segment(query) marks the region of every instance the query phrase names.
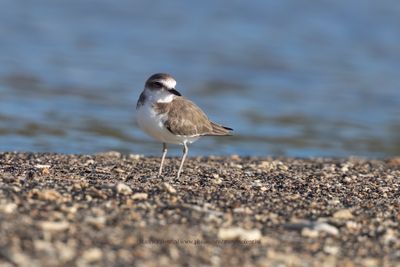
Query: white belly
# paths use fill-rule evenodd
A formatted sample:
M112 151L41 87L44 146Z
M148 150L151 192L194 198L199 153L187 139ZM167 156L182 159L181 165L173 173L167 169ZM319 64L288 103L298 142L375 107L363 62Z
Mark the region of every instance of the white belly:
M191 143L197 140L200 137L174 135L167 129L164 126L165 115L157 115L149 102L139 107L137 111L137 122L140 128L149 135L154 138L162 142L175 144L179 144L183 145L185 143Z

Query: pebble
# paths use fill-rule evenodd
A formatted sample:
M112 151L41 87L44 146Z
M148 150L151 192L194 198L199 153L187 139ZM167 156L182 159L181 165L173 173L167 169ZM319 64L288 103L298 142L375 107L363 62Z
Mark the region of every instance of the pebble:
M343 164L341 168L341 171L345 173L349 171L349 169L350 165L348 164Z
M219 177L217 178L212 180L213 183L217 185L219 185L223 183L223 180Z
M47 168L43 168L41 171L42 175L46 175L50 174L50 170Z
M400 235L398 229L397 231L393 229L389 228L390 229L387 229L385 234L383 236L383 242L386 244L392 243L397 244L395 243L400 244L398 236Z
M118 173L125 173L125 170L124 170L120 168L115 168L112 170Z
M339 229L334 226L323 221L314 221L300 220L300 221L293 223L288 224L287 223L286 228L294 230L300 230L301 228L301 235L307 237L314 238L318 237L321 233L326 233L330 235L337 236L339 233Z
M63 231L68 229L70 225L67 221L60 221L56 222L50 221L43 221L39 223L40 227L45 231L52 232L58 232Z
M348 228L348 229L353 231L358 230L360 229L360 225L357 223L353 221L347 221L346 224L346 228Z
M28 196L31 197L35 196L39 199L45 201L57 201L62 199L63 198L61 194L55 190L51 189L47 189L43 190L33 189L33 190L29 192Z
M176 194L177 192L175 188L170 184L166 182L165 181L162 185L165 191L166 191L170 194Z
M344 176L343 182L347 184L351 183L352 181L352 179L350 177L346 176L345 178Z
M268 188L264 186L262 186L261 188L260 186L260 191L264 192L268 190Z
M50 170L49 170L51 166L52 165L46 165L38 164L34 166L35 168L39 169L42 175L46 175L50 174Z
M131 198L133 200L146 200L148 198L148 194L146 193L136 193L132 195Z
M303 228L301 231L301 235L305 237L312 238L317 238L319 235L319 231L317 230L312 229L308 228Z
M121 153L117 151L106 151L108 152L104 152L96 154L96 155L101 156L115 158L119 158L121 157Z
M92 165L96 162L92 159L87 160L84 164L84 166L87 166Z
M84 221L89 224L98 228L99 229L103 227L106 223L106 217L104 216L99 216L93 217L90 216L86 217Z
M17 209L18 205L14 203L1 203L0 206L0 212L7 213L5 214L10 214L12 213Z
M132 193L132 189L127 185L124 183L119 183L116 185L116 189L117 193L121 194L122 195L130 195Z
M103 254L101 250L102 249L96 248L91 248L83 252L82 257L86 262L91 263L96 262L100 260L101 260Z
M338 211L337 211L333 214L333 218L344 220L352 219L353 217L351 210L347 209L343 209Z
M230 156L230 159L234 161L239 161L240 160L240 156L236 154L234 154Z
M48 169L52 166L50 165L38 164L37 163L34 167L38 169L41 169L46 168Z
M329 234L332 235L337 236L339 233L339 229L334 226L327 223L316 223L314 227L312 228L320 232L324 232Z
M256 166L259 168L265 169L267 170L271 170L273 168L273 164L269 161L262 161L261 163Z
M143 157L143 155L137 154L129 154L129 159L134 160L138 160Z
M219 229L218 234L218 238L224 240L236 240L236 239L244 241L245 240L260 240L262 237L261 231L258 229L254 229L248 230L238 227L232 227L230 228L223 228Z
M337 255L339 253L340 249L338 246L325 245L323 248L323 251L328 254L335 255Z

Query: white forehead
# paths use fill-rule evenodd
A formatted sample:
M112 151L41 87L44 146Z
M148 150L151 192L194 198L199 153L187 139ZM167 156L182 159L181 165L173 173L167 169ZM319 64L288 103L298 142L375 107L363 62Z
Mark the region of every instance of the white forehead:
M176 81L172 78L165 78L167 79L162 79L158 81L160 82L167 88L175 88L176 84Z

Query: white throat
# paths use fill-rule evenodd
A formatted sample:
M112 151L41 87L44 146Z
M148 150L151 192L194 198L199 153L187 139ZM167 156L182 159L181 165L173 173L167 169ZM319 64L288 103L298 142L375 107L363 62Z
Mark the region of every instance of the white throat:
M145 94L148 98L151 103L168 103L172 101L175 97L175 95L167 91L161 90L153 91L149 89L145 88Z

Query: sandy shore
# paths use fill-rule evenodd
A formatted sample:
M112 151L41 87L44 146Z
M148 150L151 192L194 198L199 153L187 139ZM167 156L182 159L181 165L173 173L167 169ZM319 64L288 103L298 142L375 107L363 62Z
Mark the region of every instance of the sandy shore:
M183 266L393 266L400 266L400 159L377 160L316 158L312 159L271 158L209 157L189 158L180 181L175 179L178 159L167 159L164 179L155 177L160 159L111 152L92 156L80 155L16 153L0 153L0 266Z

